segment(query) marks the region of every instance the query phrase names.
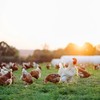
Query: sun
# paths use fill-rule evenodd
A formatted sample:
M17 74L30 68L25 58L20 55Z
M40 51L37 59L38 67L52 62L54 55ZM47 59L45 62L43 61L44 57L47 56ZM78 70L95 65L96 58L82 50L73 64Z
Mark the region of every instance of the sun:
M79 47L81 48L82 46L83 48L84 42L77 41L73 42Z

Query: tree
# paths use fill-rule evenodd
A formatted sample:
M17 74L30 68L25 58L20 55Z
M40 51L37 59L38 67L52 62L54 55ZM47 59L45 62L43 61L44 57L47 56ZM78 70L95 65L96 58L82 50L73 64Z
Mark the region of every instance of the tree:
M54 58L51 56L53 56L51 51L47 50L37 50L39 49L35 50L32 56L33 60L33 61L38 62L48 62L52 60L50 59Z
M13 61L18 60L19 56L19 52L15 47L9 46L6 42L2 41L1 43L0 41L0 58L1 56L0 61Z
M73 43L70 43L66 46L68 47L65 47L64 51L66 55L76 55L77 53L77 45Z
M87 42L83 45L83 55L95 55L96 49L97 48L93 47L93 45Z
M96 46L95 45L96 50L95 54L98 55L100 55L100 44Z
M56 49L58 50L54 50L53 53L53 58L59 58L63 55L65 54L64 49Z

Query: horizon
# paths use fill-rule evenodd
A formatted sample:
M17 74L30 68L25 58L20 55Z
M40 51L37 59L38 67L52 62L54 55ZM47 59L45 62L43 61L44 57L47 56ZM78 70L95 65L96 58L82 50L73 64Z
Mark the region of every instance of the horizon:
M49 49L48 47L47 50L51 50L52 51L52 50L63 49L65 48L71 43L75 44L76 46L80 47L80 48L83 47L85 43L90 43L93 47L96 47L98 50L100 50L100 44L94 45L91 43L90 42L85 42L85 43L83 43L83 45L78 45L76 43L73 43L73 42L68 43L65 47L61 48L60 46L59 48L56 49ZM37 50L37 49L42 50L43 48L40 49L39 48L36 48L36 49L18 49L18 48L16 48L14 45L13 47L15 47L16 49L18 49L18 50L30 50L31 51ZM10 46L12 46L11 44ZM9 44L8 44L9 45Z
M69 43L74 43L79 46L81 46L85 43L88 42L92 44L93 46L95 45L99 45L100 43L99 37L100 33L100 11L99 13L100 5L100 1L98 0L72 0L68 1L64 0L63 1L59 0L49 0L51 1L43 0L37 0L39 1L33 0L16 0L18 1L12 0L0 0L0 41L4 41L10 45L15 47L18 49L25 49L29 50L42 49L45 44L47 44L48 45L50 50L53 50L66 47Z

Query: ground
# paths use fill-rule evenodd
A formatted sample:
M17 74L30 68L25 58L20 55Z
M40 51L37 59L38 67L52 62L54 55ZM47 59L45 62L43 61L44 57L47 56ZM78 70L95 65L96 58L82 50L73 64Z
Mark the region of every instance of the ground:
M9 86L0 86L0 100L100 100L100 70L93 70L93 67L92 69L90 65L87 69L92 75L91 77L83 79L84 78L76 78L76 75L75 78L77 82L77 83L68 84L62 83L55 84L51 83L45 84L44 85L43 80L48 74L53 73L57 73L58 70L53 67L49 70L46 69L45 64L41 64L42 68L42 77L40 79L36 80L34 80L33 84L30 85L26 87L24 86L22 81L20 80L21 72L21 68L19 68L19 71L14 72L15 77L16 75L15 83ZM29 71L32 69L27 70Z

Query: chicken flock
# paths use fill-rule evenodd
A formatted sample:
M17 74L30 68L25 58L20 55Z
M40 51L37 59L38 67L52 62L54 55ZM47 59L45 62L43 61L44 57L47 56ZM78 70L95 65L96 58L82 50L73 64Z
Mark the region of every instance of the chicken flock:
M13 73L13 72L18 70L21 69L21 71L20 80L24 83L22 84L28 85L32 84L34 81L40 78L41 78L42 72L42 67L38 64L34 62L32 63L28 62L30 63L23 62L21 68L18 67L19 65L15 63L10 62L8 63L1 63L0 66L0 85L9 85L13 84L16 78ZM46 76L45 77L43 81L46 85L49 82L56 83L54 84L59 83L67 83L74 82L75 79L73 78L76 76L82 78L87 78L91 76L91 74L86 70L86 66L84 64L80 64L79 66L77 59L76 58L72 58L72 61L71 62L67 64L59 63L59 64L55 66L55 69L59 70L58 71L58 73L53 73L49 74ZM100 69L100 64L98 65L94 65L94 69L96 70ZM46 66L47 70L50 70L51 68L51 64L47 64ZM28 71L29 67L32 70Z

